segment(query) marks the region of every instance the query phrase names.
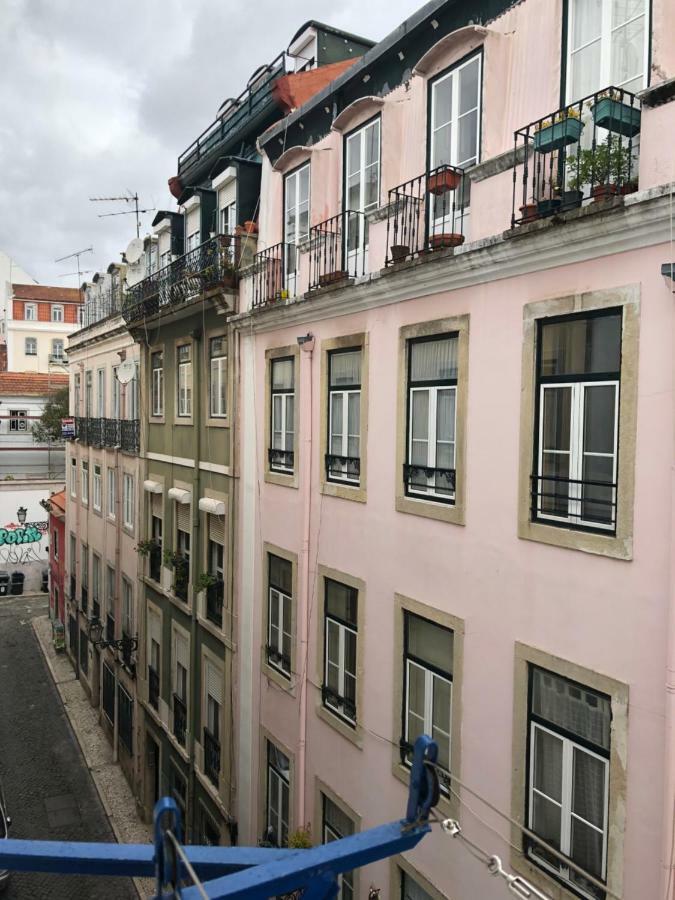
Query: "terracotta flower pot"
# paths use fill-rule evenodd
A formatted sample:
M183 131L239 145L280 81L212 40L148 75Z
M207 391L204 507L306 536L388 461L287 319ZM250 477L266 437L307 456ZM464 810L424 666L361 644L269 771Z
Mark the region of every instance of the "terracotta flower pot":
M245 233L250 234L258 234L258 224L254 221L244 221L244 227Z
M464 236L460 233L441 233L430 236L429 243L432 250L454 247L460 246L465 240Z
M459 186L461 179L460 173L447 169L435 173L427 177L427 191L435 195L441 195L446 192L454 190Z
M598 184L592 187L591 193L593 200L598 202L606 200L619 193L618 186L614 183L607 183L603 184Z
M338 270L331 272L319 275L319 286L324 287L335 283L347 278L348 276L348 272L343 270Z
M391 257L394 262L400 262L405 260L408 255L410 255L410 249L408 245L392 245L390 249Z
M520 207L521 221L524 224L534 221L539 217L537 203L526 203Z

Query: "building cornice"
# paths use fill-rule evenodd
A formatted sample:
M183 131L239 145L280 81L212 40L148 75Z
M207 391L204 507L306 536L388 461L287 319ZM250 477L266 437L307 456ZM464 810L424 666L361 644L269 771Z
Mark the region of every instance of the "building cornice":
M341 287L321 290L289 303L238 314L229 320L237 330L265 332L354 313L395 303L497 281L661 244L671 240L671 184L645 191L626 196L604 210L591 204L562 218L552 218L484 239L399 267L376 272Z

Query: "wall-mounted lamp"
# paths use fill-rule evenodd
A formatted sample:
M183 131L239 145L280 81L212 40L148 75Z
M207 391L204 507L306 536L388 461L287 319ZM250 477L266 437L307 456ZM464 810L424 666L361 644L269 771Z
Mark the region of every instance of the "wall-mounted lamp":
M370 74L366 73L363 77L362 81L364 82L362 83L367 83L370 79Z
M297 337L297 342L301 350L308 353L312 352L314 348L314 335L308 332L306 335L300 336Z
M20 524L25 524L27 515L27 508L20 506L17 510L17 518Z
M431 23L431 27L435 30L438 29L439 25L438 21L436 19L432 19L430 25Z
M405 57L405 55L403 51L399 51L398 54L398 56L399 60L403 61Z

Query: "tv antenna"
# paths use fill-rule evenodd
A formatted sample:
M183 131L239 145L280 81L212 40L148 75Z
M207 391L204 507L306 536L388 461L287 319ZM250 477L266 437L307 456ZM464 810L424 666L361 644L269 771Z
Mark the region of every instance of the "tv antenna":
M81 290L82 279L81 277L83 273L80 264L80 256L86 253L93 252L93 246L64 256L55 260L55 262L59 262L74 258L77 260L78 290ZM92 270L85 270L88 272Z
M136 225L137 237L140 237L140 214L146 213L155 210L156 208L139 209L139 199L137 191L132 194L129 190L126 195L122 196L104 197L97 197L89 198L91 202L119 202L134 203L134 209L108 213L98 215L99 218L104 217L132 214L136 215Z
M75 272L61 274L57 277L63 278L64 277L71 277L78 274L78 278L85 274L90 274L94 270L79 270Z

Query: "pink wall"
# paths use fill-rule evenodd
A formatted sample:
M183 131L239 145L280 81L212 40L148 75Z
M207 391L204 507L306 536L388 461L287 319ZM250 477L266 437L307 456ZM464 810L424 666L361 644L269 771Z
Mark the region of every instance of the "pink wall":
M317 340L311 372L313 437L312 532L309 555L314 586L317 563L333 567L366 581L365 690L361 719L368 730L360 751L315 716L318 689L309 685L308 755L306 820L312 820L314 775L318 775L363 817L363 828L401 815L406 791L391 774L391 738L396 732L392 706L395 591L463 618L466 624L462 722L462 778L506 812L510 809L514 641L522 641L617 679L630 685L628 810L625 852L625 897L657 896L663 795L664 675L670 583L670 496L664 489L671 467L673 417L671 335L672 298L658 272L667 246L599 260L399 304L310 324ZM628 563L520 540L516 534L523 304L537 299L638 282L642 286L634 560ZM398 328L403 324L470 313L466 527L461 527L394 512ZM370 343L367 504L360 504L320 495L318 425L322 400L318 392L321 339L367 331ZM433 836L414 855L415 864L454 900L501 897L504 890L443 836ZM261 539L300 553L302 538L302 497L308 473L302 471L299 490L260 483ZM262 678L260 722L293 750L297 747L298 702ZM265 349L291 344L308 326L302 325L261 335L256 340L256 393L264 397ZM299 434L304 442L309 436L310 358L301 357ZM310 680L315 681L322 649L316 642L316 594L310 595ZM479 831L467 815L473 836L506 858L504 842ZM264 467L264 421L258 416L259 471ZM387 884L387 865L373 867L372 878L379 887ZM257 586L262 592L262 571L257 572ZM362 888L371 876L370 869L362 877Z

